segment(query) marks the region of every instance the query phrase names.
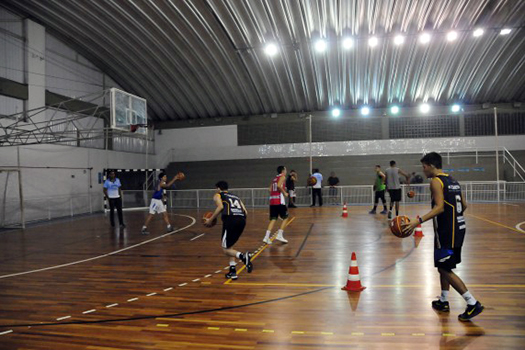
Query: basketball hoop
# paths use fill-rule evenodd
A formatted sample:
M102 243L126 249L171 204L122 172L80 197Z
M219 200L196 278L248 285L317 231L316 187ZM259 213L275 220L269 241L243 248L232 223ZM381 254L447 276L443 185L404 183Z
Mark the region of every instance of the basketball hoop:
M130 124L130 131L131 133L135 133L139 128L143 128L148 127L144 124Z

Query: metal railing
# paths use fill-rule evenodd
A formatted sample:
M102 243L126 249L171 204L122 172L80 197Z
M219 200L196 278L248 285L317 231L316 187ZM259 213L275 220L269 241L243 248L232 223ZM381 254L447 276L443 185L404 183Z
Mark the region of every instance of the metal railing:
M472 181L468 182L461 182L463 192L467 201L482 203L495 203L503 201L525 202L525 183L519 182ZM360 186L337 186L334 191L327 187L321 189L325 205L333 204L340 205L345 202L349 205L372 205L374 200L373 185L364 185ZM212 189L201 189L197 190L175 190L167 191L167 201L169 206L173 208L201 208L206 209L215 207L212 197L217 191ZM242 199L247 207L264 207L269 205L268 195L268 188L240 188L230 190ZM430 197L429 184L415 184L413 185L402 185L402 204L413 204L430 203ZM307 206L311 204L311 189L306 187L296 187L296 206ZM411 189L416 194L412 199L405 196ZM139 203L146 205L143 201ZM388 201L388 193L386 196Z
M515 158L510 152L507 148L503 147L502 153L503 163L509 163L513 170L513 173L514 179L517 175L523 181L525 182L525 170L523 167Z

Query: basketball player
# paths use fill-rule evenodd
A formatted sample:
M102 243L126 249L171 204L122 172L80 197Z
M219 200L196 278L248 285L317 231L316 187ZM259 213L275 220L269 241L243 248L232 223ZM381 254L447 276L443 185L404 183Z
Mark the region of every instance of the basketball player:
M109 203L110 209L110 223L113 228L115 226L114 217L114 211L116 207L120 228L126 228L123 221L122 202L122 195L121 184L120 180L116 176L115 171L109 171L109 178L104 183L103 187L103 192Z
M286 180L286 187L289 193L289 201L288 208L298 208L295 204L296 195L295 188L295 182L298 181L298 176L295 170L291 170Z
M270 186L270 221L263 242L269 245L271 244L270 235L277 219L281 217L283 221L278 232L276 239L284 243L289 243L283 236L283 232L289 220L289 217L286 205L285 198L289 196L287 192L285 182L287 170L285 166L279 166L277 169L277 173Z
M380 198L383 204L384 210L379 213L382 214L387 214L387 209L385 195L386 183L385 185L386 178L385 174L381 170L380 165L376 165L375 172L376 170L376 178L374 186L375 196L374 205L373 209L368 214L376 214L377 206Z
M410 182L410 175L406 173L400 169L396 167L396 162L392 160L390 163L390 168L385 171L386 179L386 186L390 196L390 209L388 213L388 219L392 219L392 210L395 202L396 214L397 217L399 214L399 203L401 200L401 186L400 181L399 174L403 175L406 179L408 185Z
M448 296L450 285L463 297L467 304L466 311L458 316L460 321L467 321L481 313L484 308L470 293L462 280L452 271L461 261L461 251L466 230L464 215L467 205L458 182L450 176L442 172L442 158L438 153L432 152L424 156L421 160L423 171L427 178L432 179L430 184L432 203L432 210L421 217L416 218L404 225L403 231L407 233L413 231L419 224L432 219L434 224L435 237L434 242L434 262L440 275L441 291L441 298L432 302L432 308L445 313L450 311Z
M155 191L153 194L151 202L149 209L149 214L142 228L141 233L146 235L149 234L147 227L149 223L153 217L156 213L164 215L162 216L167 226L167 232L174 231L170 223L167 211L163 201L164 190L171 187L175 181L180 180L179 176L180 173L175 176L168 184L167 181L167 175L163 172L159 174L159 180L155 187Z
M320 198L319 199L319 205L321 208L323 204L322 191L322 183L323 177L319 170L320 169L313 169L313 173L311 176L316 178L317 181L316 184L312 186L312 205L309 207L315 207L316 201L316 197Z
M236 280L238 277L236 273L236 258L242 261L246 266L248 274L252 272L253 266L251 262L251 256L250 252L242 253L233 249L233 246L238 240L242 234L246 224L247 211L244 204L240 198L232 193L228 193L228 184L224 181L220 181L216 184L217 192L213 198L217 207L212 216L203 224L208 227L212 227L212 222L222 213L223 228L222 235L222 246L224 254L230 257L230 265L229 272L224 276L228 279Z

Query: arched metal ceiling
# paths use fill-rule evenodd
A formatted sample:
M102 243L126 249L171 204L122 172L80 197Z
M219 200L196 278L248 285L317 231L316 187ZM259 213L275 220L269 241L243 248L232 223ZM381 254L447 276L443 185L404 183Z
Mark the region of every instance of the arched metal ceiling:
M127 90L147 99L151 118L158 122L184 119L325 110L336 104L348 108L364 103L383 107L392 102L410 105L420 101L479 103L525 100L525 37L523 27L525 16L525 0L207 0L2 0L6 7L40 22L72 47L91 60ZM275 41L280 47L279 53L271 59L263 52L264 44ZM329 49L320 55L313 48L314 41L321 37L328 39ZM416 36L423 31L430 31L434 38L428 46L419 44ZM356 41L352 50L342 50L341 39L352 35ZM399 47L392 44L392 36L397 33L407 34L406 43ZM445 40L445 33L452 28L459 32L459 39L451 44ZM488 29L481 38L472 38L472 31L477 25ZM370 35L378 35L379 45L373 49L368 48L367 41ZM506 26L515 28L509 36L499 36L497 29Z

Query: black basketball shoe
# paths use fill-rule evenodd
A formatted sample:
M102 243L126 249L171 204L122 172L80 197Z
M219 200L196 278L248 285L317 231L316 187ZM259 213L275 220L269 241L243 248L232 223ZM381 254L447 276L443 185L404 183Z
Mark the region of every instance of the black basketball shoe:
M450 308L449 303L448 301L443 302L440 299L432 301L432 308L438 311L443 312L450 312Z
M467 305L467 307L464 313L459 315L458 318L459 320L464 322L469 320L478 315L484 310L484 308L478 300L475 305Z
M225 277L228 279L237 280L238 278L237 273L236 275L236 270L235 266L231 265L230 268L229 272L225 274Z

